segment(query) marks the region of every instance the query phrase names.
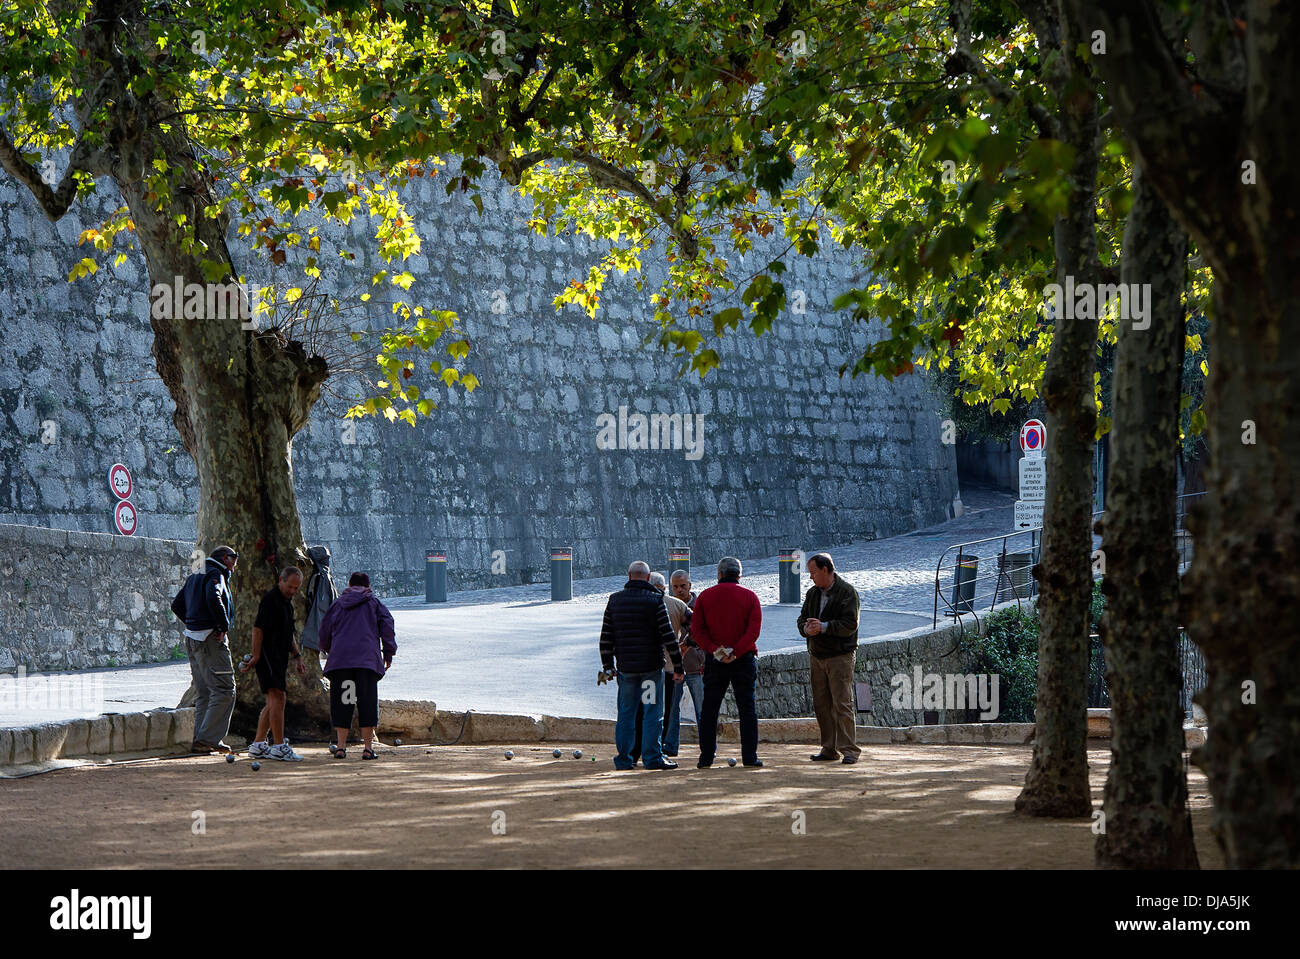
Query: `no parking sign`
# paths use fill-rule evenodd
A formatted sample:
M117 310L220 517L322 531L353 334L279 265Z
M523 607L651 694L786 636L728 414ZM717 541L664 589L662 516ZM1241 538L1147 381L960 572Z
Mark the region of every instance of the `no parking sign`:
M1031 419L1023 425L1020 434L1020 442L1023 452L1030 457L1039 457L1043 455L1046 432L1045 426L1039 419Z

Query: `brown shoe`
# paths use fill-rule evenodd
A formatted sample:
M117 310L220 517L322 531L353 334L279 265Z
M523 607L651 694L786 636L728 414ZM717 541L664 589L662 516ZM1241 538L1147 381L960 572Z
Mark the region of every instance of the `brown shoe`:
M190 750L191 754L206 755L210 754L216 749L212 745L204 743L200 741L194 741Z

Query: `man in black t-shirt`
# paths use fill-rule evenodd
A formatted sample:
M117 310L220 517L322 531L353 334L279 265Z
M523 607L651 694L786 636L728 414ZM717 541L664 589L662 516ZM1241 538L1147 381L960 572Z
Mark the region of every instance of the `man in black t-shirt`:
M261 688L266 696L266 703L259 717L256 739L249 747L249 757L274 759L284 761L301 761L303 757L295 753L284 738L284 720L288 661L293 658L300 676L306 672L294 634L293 598L302 584L301 570L291 566L282 571L277 584L262 597L252 632L252 652L250 661L242 667L242 672L255 667ZM272 738L271 744L266 741L268 731Z

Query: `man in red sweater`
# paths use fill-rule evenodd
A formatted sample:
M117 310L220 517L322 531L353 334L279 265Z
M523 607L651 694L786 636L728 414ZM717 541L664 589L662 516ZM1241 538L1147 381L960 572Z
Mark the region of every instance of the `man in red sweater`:
M739 715L743 762L745 766L761 767L763 763L757 757L758 724L755 705L756 669L756 642L761 630L761 606L756 593L739 585L742 569L740 560L726 556L718 563L718 584L703 591L696 600L691 627L693 640L709 655L705 665L703 703L699 726L700 757L697 768L712 766L716 752L717 724L722 702L728 686L732 688Z

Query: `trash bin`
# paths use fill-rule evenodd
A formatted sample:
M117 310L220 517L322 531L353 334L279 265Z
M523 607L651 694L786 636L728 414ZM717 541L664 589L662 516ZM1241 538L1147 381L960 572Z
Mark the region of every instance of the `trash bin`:
M1000 558L999 594L997 603L1011 599L1025 600L1030 598L1033 583L1030 573L1033 557L1032 552L1016 552L1007 554Z

